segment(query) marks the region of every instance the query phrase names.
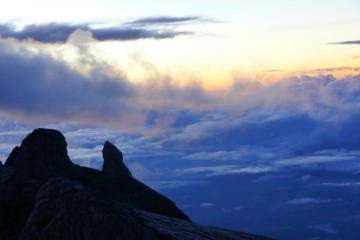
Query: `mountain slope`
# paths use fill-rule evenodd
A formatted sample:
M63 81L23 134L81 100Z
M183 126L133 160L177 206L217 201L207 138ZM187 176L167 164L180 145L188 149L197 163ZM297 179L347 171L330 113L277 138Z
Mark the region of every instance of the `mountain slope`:
M24 239L71 239L75 240L110 239L251 239L269 239L263 237L195 224L169 199L133 178L129 170L123 162L123 155L116 147L109 142L105 142L103 152L104 163L101 171L94 169L79 166L71 162L67 153L67 143L61 132L51 129L36 129L23 140L20 146L14 148L4 165L0 165L0 240Z

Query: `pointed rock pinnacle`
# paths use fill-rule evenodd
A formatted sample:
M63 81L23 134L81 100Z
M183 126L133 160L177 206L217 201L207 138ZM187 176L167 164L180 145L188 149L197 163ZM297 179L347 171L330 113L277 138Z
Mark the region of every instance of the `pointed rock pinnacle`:
M103 155L104 163L103 162L102 172L106 175L114 177L121 176L125 176L132 177L131 173L127 167L125 165L123 161L123 153L112 144L110 142L106 141L105 143L102 151Z

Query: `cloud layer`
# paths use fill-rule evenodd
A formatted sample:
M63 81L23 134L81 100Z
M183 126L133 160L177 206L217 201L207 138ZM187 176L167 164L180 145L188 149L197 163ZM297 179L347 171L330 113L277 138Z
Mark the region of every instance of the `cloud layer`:
M350 41L345 41L341 42L331 43L332 44L340 44L351 45L355 45L360 44L360 40L354 40Z
M174 25L177 25L200 21L203 19L195 16L187 17L178 17L164 16L162 17L141 18L115 27L91 27L92 24L75 24L57 23L39 24L27 25L19 29L11 23L0 24L0 36L3 38L14 38L20 40L32 39L39 42L48 43L65 42L71 34L77 30L81 30L91 33L94 38L100 41L116 40L123 41L142 39L162 39L173 38L182 35L191 35L194 33L190 31L178 31L174 29Z
M55 119L94 124L102 123L109 126L142 127L165 135L160 144L169 148L182 148L192 144L201 146L196 153L188 153L183 159L198 160L216 160L220 159L233 160L255 158L274 158L272 148L279 149L278 157L291 159L276 162L276 166L289 165L294 162L306 164L310 161L321 163L321 158L339 160L353 159L355 156L312 156L312 152L319 150L337 148L352 150L357 148L357 143L360 138L357 129L360 106L360 75L349 77L339 80L330 75L320 75L316 77L305 76L289 78L267 85L258 83L235 80L233 86L227 89L209 92L197 83L181 86L176 85L171 76L159 75L141 84L135 84L124 75L109 75L109 66L95 59L90 63L91 67L87 74L79 72L67 63L44 53L35 53L23 47L22 43L10 39L0 39L0 85L0 111L7 116L17 117L25 121L51 121ZM285 152L300 151L309 155L303 159L294 159ZM216 146L217 151L211 152L205 150ZM87 50L82 49L85 56Z
M136 177L165 194L189 211L194 220L209 224L249 231L285 239L308 239L340 234L346 239L356 239L360 237L348 229L358 229L359 219L354 212L358 205L360 174L360 75L350 76L340 79L327 75L291 77L270 84L234 79L233 85L226 89L208 91L198 82L179 86L176 80L165 74L150 75L143 83L135 83L128 78L123 68L121 74L113 74L114 69L93 55L86 44L78 43L76 38L84 35L96 42L86 31L71 32L77 28L66 26L58 37L57 30L64 26L46 26L43 42L65 41L88 59L76 63L81 66L88 65L87 71L81 71L78 67L35 47L42 44L31 40L19 40L2 36L0 40L0 160L4 162L11 149L21 141L31 129L39 126L59 129L64 133L69 144L69 156L78 164L100 169L102 165L101 152L102 144L108 139L123 151L126 163ZM159 24L175 25L199 20L193 17L181 18L166 18L161 17L136 20L127 24L152 26ZM24 28L24 38L42 35L34 28ZM54 27L54 36L46 35ZM1 31L12 31L3 26Z
M44 116L60 118L66 118L73 116L77 113L86 115L92 111L99 112L113 112L114 116L118 116L118 112L112 110L113 106L126 108L126 101L120 101L134 94L130 85L125 81L121 79L112 79L100 73L92 73L90 79L77 72L70 69L64 62L58 61L44 55L34 55L24 50L21 51L21 55L6 51L6 44L0 44L2 50L0 50L1 75L0 84L2 85L0 97L0 109L9 113L19 113L30 116Z
M151 17L143 18L128 22L129 25L141 25L139 26L148 25L160 25L158 24L174 25L187 23L196 22L204 19L201 18L196 16L177 17L163 16L159 16L157 17Z

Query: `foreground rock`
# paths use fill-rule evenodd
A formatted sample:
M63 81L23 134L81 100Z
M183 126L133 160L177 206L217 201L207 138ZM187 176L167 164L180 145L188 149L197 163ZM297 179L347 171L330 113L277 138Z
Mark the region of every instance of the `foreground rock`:
M20 146L14 148L4 165L0 164L0 240L63 239L80 240L105 239L211 239L268 239L262 237L194 224L172 201L133 178L129 170L124 164L122 152L109 142L105 142L103 150L104 165L101 171L76 165L68 157L66 140L59 131L50 129L36 129L23 140Z

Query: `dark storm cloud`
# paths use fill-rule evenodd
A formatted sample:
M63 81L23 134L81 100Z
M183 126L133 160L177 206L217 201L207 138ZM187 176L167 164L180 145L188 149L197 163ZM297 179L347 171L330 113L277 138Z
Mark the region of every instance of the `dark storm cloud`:
M355 45L360 44L360 40L354 40L350 41L345 41L341 42L329 43L330 44L338 44L351 45Z
M153 29L119 26L121 27L99 28L93 29L87 24L79 24L75 25L59 23L51 23L47 24L29 25L20 30L16 30L11 24L0 24L0 36L3 38L15 38L20 40L29 39L33 39L37 41L46 43L65 42L72 33L77 30L81 30L91 32L94 38L100 41L113 40L118 40L123 41L127 40L148 39L162 39L173 38L180 35L191 35L193 32L183 31L176 31L169 29Z

